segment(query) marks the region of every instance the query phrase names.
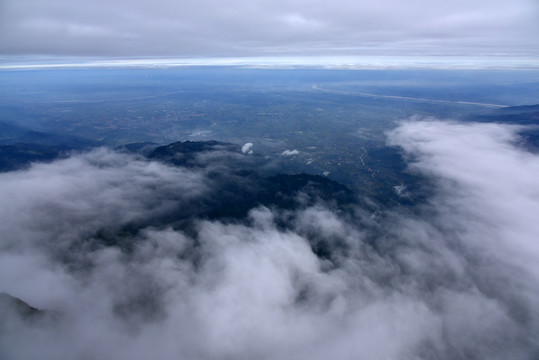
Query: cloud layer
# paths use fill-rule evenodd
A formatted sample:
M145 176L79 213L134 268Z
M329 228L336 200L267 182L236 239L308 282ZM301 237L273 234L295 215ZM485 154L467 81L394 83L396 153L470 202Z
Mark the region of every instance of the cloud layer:
M148 358L321 359L381 358L394 359L532 359L539 349L538 285L539 227L533 217L539 210L538 188L539 156L519 148L517 128L488 124L463 124L435 121L406 122L389 134L391 144L401 146L409 158L411 169L432 178L436 186L435 196L411 213L394 210L374 215L358 207L351 216L331 210L322 203L293 211L256 207L240 223L195 219L189 231L160 224L129 232L126 227L159 213L193 205L212 192L212 180L208 169L173 167L102 149L49 164L35 165L29 170L0 174L0 190L1 214L0 290L21 298L36 307L50 309L60 314L56 319L31 325L14 315L5 317L0 326L0 352L2 358L49 359L144 359ZM102 241L110 237L122 243L120 247Z
M325 55L414 55L537 56L538 6L534 0L496 1L431 1L419 0L404 2L392 0L372 2L354 2L339 0L333 2L292 0L277 2L262 0L251 1L247 6L244 1L186 1L158 0L153 2L116 0L112 1L75 2L64 0L54 0L44 3L34 0L5 0L0 5L0 48L3 54L18 55L141 56L215 57Z

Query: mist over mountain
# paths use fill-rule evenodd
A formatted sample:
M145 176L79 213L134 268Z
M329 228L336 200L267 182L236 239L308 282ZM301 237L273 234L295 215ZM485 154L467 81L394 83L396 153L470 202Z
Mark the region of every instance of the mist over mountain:
M351 358L532 359L538 354L539 253L539 229L534 218L539 211L535 176L539 171L539 156L519 146L521 128L502 124L461 123L435 120L403 122L388 134L389 144L402 150L410 171L431 180L434 188L428 199L413 208L379 208L341 184L321 176L296 174L268 175L270 160L242 153L241 146L219 142L178 142L141 153L99 148L0 175L1 210L0 283L9 300L1 301L0 352L3 358L48 359L98 358L105 359L249 358L347 359ZM29 321L12 307L14 302L27 311L50 311L58 316Z

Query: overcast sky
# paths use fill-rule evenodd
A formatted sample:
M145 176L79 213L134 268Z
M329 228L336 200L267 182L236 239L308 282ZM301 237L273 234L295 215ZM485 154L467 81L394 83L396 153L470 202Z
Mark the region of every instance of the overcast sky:
M328 56L361 56L365 55L388 56L506 56L528 58L537 58L539 51L539 2L535 0L408 0L371 0L363 1L341 0L196 0L95 0L91 1L69 0L0 0L0 54L23 56L29 55L131 57L191 57Z

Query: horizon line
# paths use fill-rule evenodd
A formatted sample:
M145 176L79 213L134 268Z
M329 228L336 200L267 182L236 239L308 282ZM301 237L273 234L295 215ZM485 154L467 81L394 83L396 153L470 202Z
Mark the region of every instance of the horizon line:
M152 68L156 69L200 67L221 67L263 69L314 69L359 70L424 69L451 70L539 70L539 59L502 56L467 57L463 56L382 56L369 55L365 56L295 56L237 57L80 57L66 56L62 57L50 56L0 56L0 70L6 71L29 70L78 69L95 69L104 68L121 69Z

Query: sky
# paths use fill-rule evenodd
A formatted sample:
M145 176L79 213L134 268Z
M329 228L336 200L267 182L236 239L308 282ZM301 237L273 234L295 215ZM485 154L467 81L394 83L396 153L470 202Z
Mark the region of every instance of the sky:
M66 57L140 58L153 57L203 58L288 57L360 57L367 56L450 57L539 58L539 3L535 0L504 1L500 0L413 0L407 1L391 0L361 1L339 0L330 1L314 0L251 0L188 0L184 1L164 0L97 0L93 1L51 0L0 0L0 55L11 57L33 57L37 56Z
M173 166L101 148L23 170L0 174L0 202L11 206L0 208L0 233L4 234L0 256L0 290L47 311L45 318L25 319L0 301L0 357L7 359L196 359L441 359L504 359L527 360L537 358L539 324L539 243L537 176L539 169L539 155L519 146L519 127L496 124L462 123L432 119L410 119L389 132L389 142L405 151L411 169L433 180L434 194L413 212L398 207L379 217L359 208L351 214L334 211L323 202L291 210L261 207L253 208L243 221L234 222L192 217L190 227L152 226L147 220L175 207L186 209L218 194L219 171L232 176L234 168L221 156L205 168ZM117 232L130 249L100 245L93 237ZM328 258L315 255L313 241L325 240ZM142 223L141 231L129 232L124 229Z

